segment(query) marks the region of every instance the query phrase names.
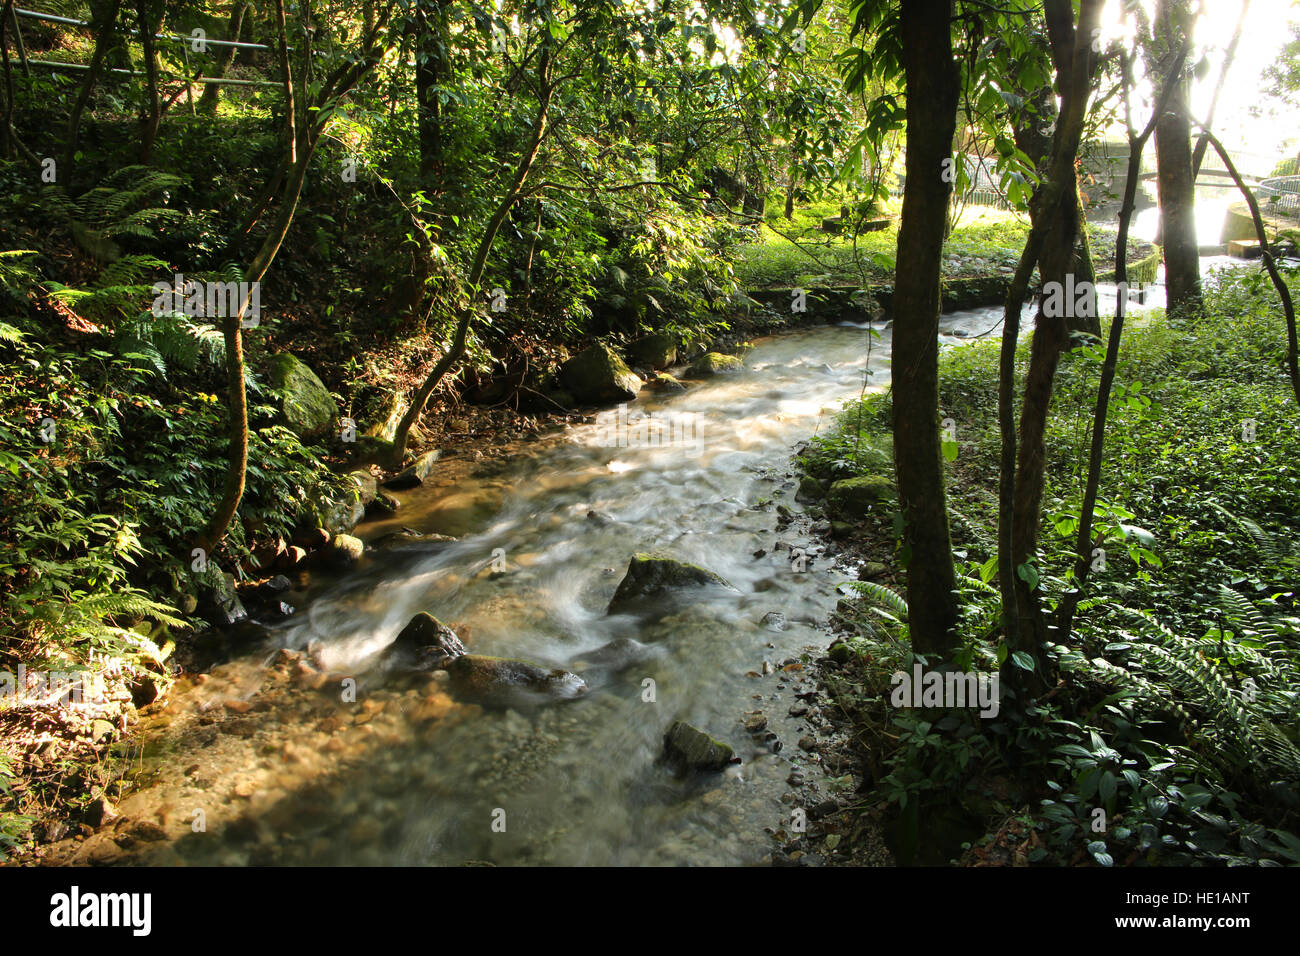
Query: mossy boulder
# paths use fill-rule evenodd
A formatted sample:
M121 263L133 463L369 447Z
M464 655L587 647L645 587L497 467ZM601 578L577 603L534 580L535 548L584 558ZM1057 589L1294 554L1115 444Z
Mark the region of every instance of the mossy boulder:
M651 600L663 601L671 592L689 588L716 587L736 590L729 582L711 570L666 555L651 553L636 553L631 560L626 573L619 585L608 607L608 613L618 613L633 609Z
M672 375L666 372L655 372L649 380L649 384L655 391L662 392L681 392L686 390L686 386L684 385Z
M453 692L461 697L475 702L505 706L514 706L576 699L587 692L587 685L581 677L559 668L550 668L528 660L465 654L455 658L447 666Z
M838 517L848 519L862 517L870 513L880 503L893 500L895 494L894 486L888 478L878 475L869 475L835 481L831 484L828 494L828 506L831 513Z
M279 353L272 356L269 363L269 377L274 388L282 394L281 410L288 427L304 441L315 441L330 433L338 417L338 411L331 394L311 368L289 353Z
M810 475L805 475L800 480L795 500L799 502L809 502L818 501L825 497L826 492L820 481Z
M348 534L335 534L325 546L316 553L320 556L319 560L327 566L337 570L347 570L355 566L362 559L365 549L365 545L360 539Z
M716 772L724 769L730 764L739 762L732 747L688 723L678 720L673 723L665 735L663 757L669 763L683 770L703 772Z
M663 370L677 362L677 347L673 337L666 332L659 331L637 340L628 347L628 357L634 364L654 370Z
M744 363L737 357L715 352L708 352L694 360L688 368L687 377L694 378L705 378L723 374L737 373L744 369Z
M598 344L590 347L563 364L559 371L559 384L579 403L601 404L631 401L635 398L643 384L641 379L629 369L625 362L607 346Z

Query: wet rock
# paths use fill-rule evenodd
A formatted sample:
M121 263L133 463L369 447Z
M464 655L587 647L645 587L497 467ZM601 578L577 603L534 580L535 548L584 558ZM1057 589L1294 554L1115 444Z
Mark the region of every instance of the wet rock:
M744 729L751 734L757 734L763 732L768 727L768 719L765 715L757 714L747 718L744 723Z
M834 481L831 485L828 494L828 508L834 516L844 519L860 518L870 514L879 503L891 500L894 496L894 488L889 479L878 474Z
M852 659L853 655L852 649L848 644L841 642L836 642L829 648L828 657L836 663L841 664L847 663Z
M575 664L611 671L617 671L655 655L656 649L630 638L618 638L592 651L580 655Z
M347 477L355 487L355 492L362 506L368 505L375 500L378 494L378 481L369 471L357 469L349 473Z
M738 357L715 352L708 352L693 361L686 372L686 378L707 378L722 374L728 374L743 371L744 367L743 363Z
M812 820L820 820L837 812L840 808L838 801L832 798L820 802L809 809L807 813L808 818Z
M656 372L651 377L648 384L656 391L661 392L685 392L686 386L673 376L665 372Z
M598 526L605 526L614 522L614 519L609 515L593 510L589 510L586 516L587 520Z
M418 486L426 482L434 471L434 466L441 456L441 450L433 450L420 455L413 463L394 476L383 482L384 487L394 489L404 489Z
M460 539L453 536L433 533L423 533L407 527L400 530L383 535L373 540L370 544L371 550L385 550L424 545L436 546L453 543Z
M761 622L767 629L780 632L788 629L788 621L783 613L776 611L770 611L765 614L761 620Z
M628 347L627 353L629 358L634 364L646 367L657 371L665 369L677 362L677 346L672 336L663 331L658 331L635 341Z
M426 612L420 612L413 617L383 653L382 660L425 669L431 669L444 667L467 652L457 633Z
M526 660L465 654L453 660L447 668L452 690L459 696L483 703L505 706L533 704L574 699L587 692L586 682L576 675L561 669L548 667Z
M619 356L606 346L597 344L585 350L561 366L559 370L560 384L577 402L595 404L624 402L633 400L642 386L642 380L632 372Z
M680 720L674 722L665 735L663 757L668 763L685 770L707 772L719 771L731 764L739 761L731 747L690 724Z
M798 503L819 501L826 495L821 483L815 478L808 475L801 477L795 499Z
M651 598L660 598L671 592L687 588L718 587L736 590L729 582L708 569L661 554L651 553L636 553L631 560L626 573L608 607L608 613L620 613L644 604Z
M293 537L293 544L309 551L322 547L329 542L331 536L329 531L322 527L302 527L295 529Z
M232 575L223 574L217 566L209 563L205 571L194 573L194 585L197 611L202 618L217 628L228 628L239 622L247 619L247 613L235 590Z
M286 549L276 562L276 568L280 570L291 570L301 563L306 557L308 553L307 549L297 545L295 545Z
M321 550L322 560L329 566L338 570L346 570L356 565L362 558L365 548L364 543L356 537L346 534L340 534L334 536L326 547Z
M261 599L268 600L276 598L292 589L292 583L286 575L279 574L258 585L254 593Z
M117 820L121 816L115 806L102 794L93 799L85 808L85 820L91 826L98 829Z
M858 576L859 580L876 580L885 576L889 573L889 569L887 565L879 562L868 561L860 568Z
M365 519L370 521L387 519L393 517L399 509L400 501L381 491L377 494L376 499L365 506Z
M304 441L318 440L328 434L337 418L337 408L330 393L315 373L305 364L289 353L278 353L269 359L269 377L274 388L281 393L281 411L288 427Z
M146 673L137 675L131 679L127 686L132 697L133 705L138 709L145 707L154 702L161 696L161 680L154 675Z

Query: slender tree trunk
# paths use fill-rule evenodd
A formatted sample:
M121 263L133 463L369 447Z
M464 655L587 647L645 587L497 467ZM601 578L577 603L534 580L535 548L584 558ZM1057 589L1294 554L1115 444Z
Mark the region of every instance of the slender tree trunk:
M1261 247L1263 264L1281 300L1288 338L1286 364L1298 407L1300 407L1300 347L1297 340L1297 327L1293 300L1289 288L1277 269L1276 262L1270 249L1262 216L1255 196L1246 185L1224 147L1209 131L1205 130L1202 134L1216 150L1237 187L1247 202Z
M358 58L326 77L313 101L301 100L295 88L289 55L284 0L275 0L280 62L286 98L285 159L282 168L287 169L286 186L276 215L269 232L243 276L248 283L260 282L278 253L293 221L308 168L328 119L318 119L327 107L338 103L378 61L375 51L380 33L393 8L390 3L381 19L367 29ZM227 319L224 326L229 394L229 444L223 494L210 521L198 538L198 545L210 553L224 537L236 513L245 488L248 457L248 428L241 327L250 302L246 297L237 316ZM304 38L303 61L310 64L313 52ZM303 75L311 77L310 68Z
M105 60L113 41L118 13L121 7L122 0L107 0L102 4L96 4L93 9L96 32L95 45L90 65L69 117L62 166L57 174L66 191L71 186L71 177L79 134L81 118L88 103L91 94L103 71Z
M1042 495L1046 476L1046 428L1059 360L1070 344L1070 315L1078 315L1091 330L1101 331L1095 310L1066 308L1048 316L1045 296L1036 316L1018 431L1018 453L1012 512L1012 561L1018 569L1032 562L1037 550ZM1074 142L1055 142L1053 165L1065 164L1066 178L1054 208L1047 215L1043 247L1038 259L1040 278L1067 289L1092 275L1091 262L1084 276L1076 275L1076 238L1080 229L1076 166L1079 131L1067 131ZM1091 81L1089 44L1076 42L1069 2L1052 2L1049 7L1063 6L1064 23L1054 25L1054 44L1069 48L1069 68L1064 66L1068 54L1059 54L1058 83L1062 98L1062 117L1085 116ZM1022 643L1038 647L1047 636L1038 589L1030 574L1017 574L1014 584L1017 589L1018 629ZM1081 46L1084 62L1076 66L1075 55ZM1056 151L1067 148L1068 155Z
M786 193L783 215L786 220L792 220L795 203L795 194L797 187L799 172L799 167L796 159L792 157L790 166L789 181Z
M243 0L236 0L233 4L226 39L233 42L239 42L245 17L252 6ZM221 87L216 84L205 84L197 109L201 115L215 116L221 95ZM213 78L224 79L233 65L238 52L238 47L218 47L218 53L211 74Z
M478 287L497 233L520 195L549 127L549 106L553 90L550 77L551 53L549 46L544 46L540 55L538 68L539 102L532 134L517 165L514 178L490 218L480 239L466 284L472 299L468 302L460 302L458 321L451 345L435 365L413 396L395 431L389 465L393 468L399 468L404 458L410 430L417 422L429 397L443 378L463 356L470 324L479 313Z
M0 121L0 157L11 158L15 155L19 155L35 166L39 160L22 142L13 126L13 115L16 108L16 98L11 65L6 43L7 28L13 21L13 0L4 0L3 8L0 12L0 57L3 61L5 99L3 117Z
M249 439L242 336L242 324L250 301L245 298L236 316L226 318L223 331L226 348L228 401L229 405L227 462L222 497L199 539L199 546L210 553L222 540L237 510L245 489ZM276 11L280 64L284 83L286 104L286 164L289 170L289 177L284 196L272 227L244 275L250 285L261 281L283 242L293 218L310 157L310 152L300 152L297 124L297 101L288 49L284 0L276 0Z
M1032 345L1019 442L1029 447L1018 447L1014 404L1015 360L1021 312L1034 266L1042 257L1056 212L1077 183L1074 167L1089 97L1090 43L1104 0L1082 0L1078 26L1073 32L1071 80L1062 91L1062 112L1055 130L1049 175L1036 197L1041 213L1034 222L1007 295L1000 360L999 416L1002 445L999 502L999 563L1004 622L1009 650L1026 652L1034 662L1033 672L1020 668L1011 654L1004 665L1004 684L1021 692L1038 693L1046 686L1048 677L1041 646L1046 633L1035 582L1030 569L1036 547L1045 455L1043 431L1065 327L1062 319L1037 327Z
M140 118L141 129L140 152L140 162L147 165L151 161L152 151L161 119L161 109L158 62L155 35L159 31L163 17L162 7L149 0L136 0L137 22L143 54L145 73L145 101Z
M1073 585L1063 596L1057 610L1057 628L1063 637L1069 638L1075 613L1091 568L1093 515L1099 492L1109 405L1127 309L1127 249L1130 226L1135 207L1143 153L1173 88L1172 83L1167 83L1147 125L1140 134L1134 129L1131 116L1132 60L1127 54L1121 54L1125 119L1129 149L1124 195L1119 215L1115 257L1115 274L1118 291L1115 316L1110 329L1094 410L1088 468L1076 537ZM1170 80L1180 75L1187 53L1187 44L1183 45L1168 75Z
M949 26L953 11L953 0L904 0L901 10L901 34L906 86L906 176L897 252L892 351L892 405L895 467L906 557L909 630L914 651L946 658L958 647L956 582L946 501L938 415L938 321L941 307L940 268L951 186L943 173L952 156L960 82Z
M444 7L440 5L432 18L422 3L416 13L414 45L416 52L415 78L417 98L418 137L420 148L420 175L433 191L432 195L440 194L445 178L445 149L443 127L443 111L437 89L450 75Z
M1225 50L1224 59L1208 110L1203 119L1205 130L1212 129L1218 102L1228 74L1236 55L1250 6L1250 0L1242 0L1242 5L1232 38ZM1192 159L1192 173L1194 182L1198 175L1209 143L1209 133L1203 131L1197 140Z
M1155 132L1158 194L1161 213L1161 229L1166 275L1167 307L1169 311L1199 312L1201 308L1201 289L1199 251L1195 221L1194 179L1193 175L1186 79L1181 77L1174 79L1174 88L1158 121ZM1166 49L1174 49L1191 32L1192 24L1183 0L1160 0L1154 28Z

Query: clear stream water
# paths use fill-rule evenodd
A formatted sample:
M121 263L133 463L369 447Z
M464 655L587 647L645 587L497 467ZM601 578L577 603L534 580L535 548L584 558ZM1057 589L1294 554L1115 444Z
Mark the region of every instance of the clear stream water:
M359 529L371 541L399 527L458 536L455 542L374 549L351 574L318 579L291 600L300 610L271 633L270 645L214 669L210 679L179 687L154 729L122 812L131 819L157 820L161 830L119 852L95 836L77 848L77 861L232 864L749 864L764 860L789 809L786 779L797 766L824 787L831 784L796 745L807 725L787 712L812 685L798 659L827 645L822 626L855 568L838 567L795 525L777 530L777 502L799 513L790 458L798 442L830 426L843 401L889 383L890 329L864 323L804 330L760 340L745 358L745 369L664 398L644 394L628 411L676 423L689 443L612 448L610 422L574 426L513 447L505 458L447 464L448 484L400 493L399 518ZM380 652L419 610L461 629L470 653L527 658L575 671L591 685L583 698L529 710L465 707L427 674L414 684L374 664ZM708 595L659 620L605 612L634 552L658 550L709 567L737 589ZM720 775L680 780L657 761L665 729L680 718L732 744L743 761ZM999 328L999 308L944 315L941 341L954 346ZM330 678L304 690L276 655L278 647L307 651ZM621 667L603 666L597 649L622 637L638 641L641 654ZM760 712L782 747L742 726ZM356 702L340 700L339 674L359 681ZM785 617L784 631L770 625L772 611Z

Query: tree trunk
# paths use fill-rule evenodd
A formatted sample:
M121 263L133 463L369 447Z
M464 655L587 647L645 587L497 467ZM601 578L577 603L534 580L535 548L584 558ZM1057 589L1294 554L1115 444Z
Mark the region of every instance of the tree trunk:
M1109 405L1127 307L1127 253L1129 230L1134 212L1144 149L1156 126L1173 85L1165 84L1166 93L1157 101L1150 120L1140 135L1133 127L1131 118L1132 62L1128 54L1122 54L1122 82L1129 153L1123 198L1119 214L1115 258L1115 279L1119 289L1114 320L1111 325L1094 408L1088 468L1076 537L1072 587L1063 595L1057 610L1057 629L1064 638L1069 638L1075 613L1091 567L1093 543L1093 516L1099 492ZM1169 75L1170 80L1180 75L1187 51L1185 44L1175 60Z
M463 357L469 328L479 309L478 288L496 235L521 193L547 131L550 100L553 90L550 77L551 51L549 46L543 46L538 68L539 104L532 134L518 163L513 180L491 216L480 239L466 283L473 300L458 305L459 317L451 346L435 365L412 398L410 405L399 422L394 435L393 446L389 463L392 468L399 468L404 458L410 429L416 424L429 397L445 375Z
M1203 135L1216 150L1238 189L1242 194L1250 210L1262 252L1262 262L1281 300L1288 338L1286 365L1298 407L1300 407L1300 342L1298 338L1294 304L1288 285L1279 273L1274 257L1269 247L1265 227L1256 197L1246 185L1226 150L1207 129Z
M417 98L418 137L420 150L420 177L430 186L430 196L441 193L445 176L445 149L443 131L443 112L437 88L450 76L444 8L439 4L436 16L432 20L423 3L418 7L415 23L415 79Z
M1161 236L1164 252L1168 311L1199 312L1201 308L1201 290L1199 252L1195 221L1194 186L1186 79L1177 77L1155 131L1158 195L1161 212ZM1191 29L1190 19L1181 0L1160 0L1154 28L1168 50L1178 46Z
M90 65L69 117L62 167L59 171L60 179L66 191L71 187L71 177L79 134L80 122L90 96L103 71L105 60L114 38L116 23L122 0L107 0L102 4L95 4L93 16L96 34L95 45Z
M241 0L235 0L232 9L226 39L233 42L238 42L242 31L243 22L252 5ZM219 102L221 89L219 85L210 83L205 85L197 107L199 113L203 115L215 116ZM238 52L238 47L220 47L210 76L223 80L233 64Z
M1078 28L1071 30L1072 52L1070 70L1061 89L1062 111L1055 130L1049 175L1035 198L1040 207L1007 295L1000 363L999 416L1002 445L999 502L999 563L1004 623L1009 651L1027 653L1034 663L1032 672L1020 667L1011 653L1004 665L1004 684L1020 693L1037 694L1047 685L1048 674L1041 650L1047 631L1031 569L1036 548L1045 460L1044 430L1051 397L1054 375L1067 331L1064 318L1048 318L1040 311L1033 339L1019 437L1016 432L1014 401L1015 361L1021 312L1034 265L1045 257L1057 213L1075 207L1068 197L1078 187L1074 166L1088 104L1092 30L1096 28L1104 0L1082 0ZM1056 244L1052 256L1064 256L1061 244ZM1049 267L1055 269L1061 264L1053 260Z
M142 47L145 75L145 102L141 111L140 163L147 165L150 161L162 114L159 84L159 73L155 34L160 31L163 15L162 6L149 0L136 0L137 23Z
M938 414L938 322L940 311L940 268L951 185L943 177L944 163L952 157L960 77L953 55L951 35L952 0L904 0L901 11L901 33L906 86L906 177L898 242L892 353L892 405L895 465L906 559L909 630L914 651L946 658L958 647L956 583L946 502Z

